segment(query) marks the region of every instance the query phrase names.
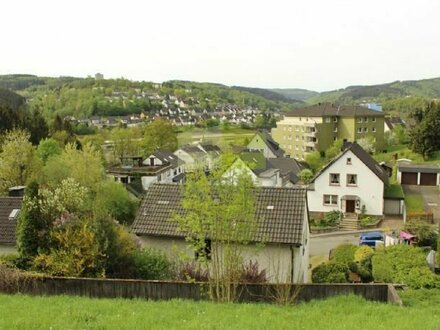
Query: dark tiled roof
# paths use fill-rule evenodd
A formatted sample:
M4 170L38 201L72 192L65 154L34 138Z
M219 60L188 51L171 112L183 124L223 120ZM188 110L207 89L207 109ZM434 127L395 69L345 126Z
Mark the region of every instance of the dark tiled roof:
M315 117L332 116L346 117L369 116L384 116L384 112L376 111L361 106L357 106L337 105L329 103L323 103L319 104L310 106L303 108L293 110L286 114L287 117L292 116L300 116Z
M173 153L165 150L158 150L154 152L154 156L158 158L163 162L165 162L169 163L174 167L176 167L184 163L184 162Z
M346 152L351 151L385 184L388 185L389 182L387 173L372 156L368 153L360 146L355 142L345 142L343 151L331 161L323 168L316 174L312 182L314 182L316 178L334 163L343 156Z
M279 147L279 144L274 140L273 139L270 134L264 131L258 133L272 152L273 152L276 157L283 157L285 151Z
M301 245L302 239L302 234L305 217L306 207L306 190L300 187L290 188L279 188L261 187L256 192L256 214L259 224L255 240L270 243L279 243L286 244ZM147 235L173 237L185 237L185 233L177 232L177 223L171 220L173 214L184 214L183 208L181 207L182 185L168 184L154 184L146 193L136 218L132 226L132 231L138 235Z
M13 220L9 219L9 216L14 209L21 209L22 199L21 197L0 197L0 244L16 244L16 234L15 236L17 220Z

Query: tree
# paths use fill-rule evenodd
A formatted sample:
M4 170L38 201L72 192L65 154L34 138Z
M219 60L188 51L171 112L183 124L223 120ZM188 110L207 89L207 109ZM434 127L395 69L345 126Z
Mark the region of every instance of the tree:
M49 158L56 155L60 155L62 153L62 149L59 144L59 142L55 140L50 138L46 138L46 139L40 141L40 142L37 148L37 154L40 159L45 163L46 163Z
M157 119L147 126L145 130L143 144L144 154L148 155L157 150L162 149L173 152L177 149L177 134L170 122L162 119Z
M198 262L207 267L210 271L209 280L211 298L222 301L233 301L236 297L236 290L241 274L243 262L242 251L255 235L257 227L257 219L255 219L255 189L252 179L242 171L236 177L224 178L223 173L230 163L230 157L222 158L221 167L207 176L203 171L198 171L188 176L187 182L183 188L182 206L186 214L175 216L179 229L187 233L187 240L195 251L199 255Z
M34 156L34 149L32 145L29 141L30 134L23 130L14 130L6 133L6 134L3 138L3 142L1 146L0 161L0 194L4 194L11 187L19 185L25 185L27 181L35 177L39 169L39 165Z
M304 184L309 184L313 177L313 172L309 169L304 169L300 171L298 175L301 180Z
M58 185L63 179L72 178L78 183L92 192L96 192L104 177L104 169L101 151L97 150L94 146L89 143L86 143L81 150L78 150L74 144L70 144L66 145L64 150L61 155L49 158L43 170L41 181L52 186Z
M423 110L418 109L412 113L412 117L416 119L417 124L410 130L410 146L411 150L420 154L426 159L430 157L434 151L440 150L440 103L436 102L432 102Z
M340 154L343 146L343 140L339 139L336 139L333 143L326 151L326 161L328 162L330 161L338 155Z
M115 161L119 160L124 157L129 156L138 156L140 153L140 143L139 141L141 136L138 134L137 130L133 129L125 128L127 129L121 128L116 128L111 131L111 139L114 144L114 155Z
M308 153L305 158L306 162L315 173L324 165L324 161L325 161L321 156L320 152L318 151L313 151L315 152Z
M370 135L369 135L365 137L357 140L357 143L367 152L371 154L375 152L376 148L375 143L376 145L376 142L374 136Z

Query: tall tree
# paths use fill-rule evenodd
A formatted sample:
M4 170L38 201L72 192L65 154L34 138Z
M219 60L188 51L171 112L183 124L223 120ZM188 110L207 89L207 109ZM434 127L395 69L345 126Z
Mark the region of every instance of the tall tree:
M188 176L187 182L183 187L183 194L182 205L185 211L184 215L175 217L180 229L188 234L187 239L195 251L199 256L198 261L209 269L209 275L210 293L213 298L222 301L233 301L236 297L236 291L243 262L242 253L246 246L253 239L257 229L257 220L255 216L255 188L252 179L243 171L239 171L236 176L224 177L223 175L230 162L231 156L223 159L221 165L208 176L202 171L198 171Z
M159 149L163 149L172 152L176 150L178 145L177 134L174 128L169 121L161 119L157 119L147 126L145 130L143 143L143 147L145 155L147 155Z
M423 155L424 158L429 158L433 152L440 150L440 102L432 102L423 110L419 109L412 114L417 123L410 131L410 147L413 151Z

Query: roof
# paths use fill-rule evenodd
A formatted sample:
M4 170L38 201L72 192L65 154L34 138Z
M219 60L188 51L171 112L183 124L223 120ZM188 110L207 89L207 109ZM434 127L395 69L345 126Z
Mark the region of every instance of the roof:
M342 105L337 105L330 103L320 103L315 105L293 110L286 114L286 117L293 116L321 117L326 116L348 117L367 116L384 116L383 112L372 110L362 106Z
M278 143L274 140L273 139L269 133L265 131L262 131L258 133L263 140L271 151L273 152L276 157L283 157L285 151L279 147L279 143Z
M406 127L405 122L399 117L385 117L384 120L386 125L391 129L393 129L395 126L400 125L404 127Z
M387 185L389 181L388 176L386 170L382 168L376 160L358 144L355 142L345 142L344 146L344 150L316 174L312 181L312 182L326 170L330 167L339 159L345 154L350 151L362 161L377 177Z
M417 172L426 173L440 173L440 166L435 164L429 164L425 163L421 164L419 163L405 162L398 162L398 170L401 172L408 172L419 173Z
M163 162L165 162L169 163L175 167L180 165L184 163L182 160L173 153L165 150L158 150L156 151L152 154Z
M258 220L258 229L254 241L260 242L298 245L302 245L302 235L306 211L306 189L301 187L289 188L282 188L262 187L256 190L256 217ZM181 215L185 212L181 205L182 191L182 185L170 184L158 184L156 183L147 191L143 199L137 215L131 229L136 235L145 235L184 238L186 234L177 230L178 224L172 220L172 214L177 214Z
M0 197L0 244L16 244L16 234L15 236L16 229L17 219L11 220L9 217L11 213L14 209L21 209L22 199L21 197Z

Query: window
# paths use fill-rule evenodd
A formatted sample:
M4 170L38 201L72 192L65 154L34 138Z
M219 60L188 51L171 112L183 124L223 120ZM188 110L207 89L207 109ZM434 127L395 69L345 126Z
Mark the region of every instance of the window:
M346 163L347 165L351 165L352 164L352 160L349 156L349 158L347 158Z
M299 151L297 150L299 150L299 146L297 144L295 147L295 150Z
M372 119L372 122L376 122L376 118L374 116Z
M337 123L338 122L338 118L336 117L334 117L333 120L334 123Z
M362 123L363 121L363 120L360 116L357 120L358 123Z
M373 134L374 133L376 132L376 128L374 126L372 129Z
M338 195L323 195L323 201L324 205L338 205Z
M197 259L202 258L206 258L207 260L211 260L211 240L207 239L205 239L204 246L199 249L195 251L195 258Z
M299 141L299 137L300 136L296 135L295 140L298 141Z
M337 173L331 173L330 176L330 185L339 185L340 183L340 175L339 173L335 174Z
M336 126L333 131L334 132L336 133L338 130L338 128Z
M357 184L357 175L355 174L347 174L347 186L356 186Z
M364 122L367 123L368 123L368 117L364 117Z
M302 121L302 119L303 118L299 117L299 121Z
M325 123L330 123L331 122L331 118L330 117L326 117L325 119Z
M362 133L362 128L360 127L357 128L357 133Z
M366 133L368 132L368 128L366 126L364 129L365 134Z

